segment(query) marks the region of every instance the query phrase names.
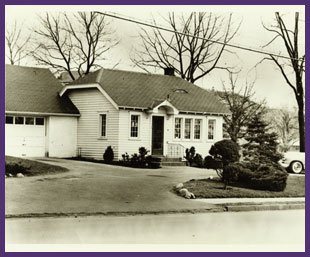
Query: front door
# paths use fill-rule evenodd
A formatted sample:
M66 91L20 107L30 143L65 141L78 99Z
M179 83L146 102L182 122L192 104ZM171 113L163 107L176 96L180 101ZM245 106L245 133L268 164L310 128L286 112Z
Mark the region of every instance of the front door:
M160 116L153 116L152 119L152 154L155 155L163 155L163 151L164 133L164 117Z

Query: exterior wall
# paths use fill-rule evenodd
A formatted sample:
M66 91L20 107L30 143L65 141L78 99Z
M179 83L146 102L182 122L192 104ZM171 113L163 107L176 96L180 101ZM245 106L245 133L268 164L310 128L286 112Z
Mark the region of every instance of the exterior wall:
M138 152L139 147L143 146L149 150L151 150L151 138L152 134L151 123L151 117L150 115L140 111L136 111L120 110L119 113L119 152L118 159L121 159L123 154L126 152L130 155ZM135 115L139 115L140 119L139 126L139 138L130 138L130 123L132 114Z
M58 157L62 158L71 157L75 157L77 153L77 117L69 117L51 116L48 118L47 135L47 140L46 147L48 150L48 157Z
M97 89L81 89L79 90L72 90L68 92L68 96L80 112L80 116L78 120L77 141L77 146L80 150L81 156L102 159L104 151L108 146L112 146L116 160L119 154L118 144L119 132L119 112ZM107 133L105 138L100 137L100 114L103 113L107 115Z
M196 154L197 153L201 154L204 158L208 153L210 148L216 141L222 140L223 132L223 117L219 116L211 116L195 115L182 114L176 115L170 118L172 123L171 128L168 132L169 134L168 138L170 143L181 144L185 149L194 146L196 150ZM192 120L191 139L184 139L183 135L181 139L174 139L174 126L175 118L182 118L183 120L182 131L182 135L184 132L184 119L187 118L193 119ZM202 119L201 132L201 139L198 140L193 138L194 134L194 119ZM208 140L208 122L209 118L215 120L216 125L215 126L215 136L213 140Z
M210 147L216 142L222 139L223 121L223 117L219 116L187 115L189 114L171 115L167 115L165 110L160 110L155 114L149 114L139 111L134 111L120 110L119 119L119 123L120 127L119 132L119 153L118 158L121 159L121 155L126 152L130 155L138 152L139 147L143 146L151 151L152 147L152 116L164 116L164 155L167 155L168 151L168 143L182 145L185 149L193 146L196 148L196 152L200 154L204 157L208 154ZM174 139L174 133L175 119L176 117L184 119L188 118L192 119L191 139ZM136 114L140 115L140 125L139 123L140 134L139 138L135 139L130 138L129 134L130 132L130 117L132 114ZM193 139L194 131L194 119L202 119L201 132L201 139L197 140ZM216 121L215 130L215 136L213 140L208 139L208 119L212 119ZM182 129L182 135L184 132L184 123Z

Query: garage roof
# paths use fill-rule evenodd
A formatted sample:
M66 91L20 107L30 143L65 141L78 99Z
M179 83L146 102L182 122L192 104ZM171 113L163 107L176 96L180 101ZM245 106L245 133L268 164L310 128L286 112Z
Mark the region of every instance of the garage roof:
M49 69L18 66L12 65L6 65L5 90L5 108L6 112L16 112L45 113L49 114L53 113L58 114L70 114L74 115L79 114L78 110L73 104L67 96L60 97L58 93L62 88L61 84L54 76Z

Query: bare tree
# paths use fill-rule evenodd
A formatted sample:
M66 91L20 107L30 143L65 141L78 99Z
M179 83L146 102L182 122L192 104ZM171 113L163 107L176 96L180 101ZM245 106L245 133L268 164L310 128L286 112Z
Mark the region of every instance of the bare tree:
M283 42L290 59L289 62L286 62L278 59L271 55L270 54L270 58L265 58L274 62L279 69L287 84L294 92L298 107L299 139L300 137L300 152L305 152L305 127L304 104L304 96L303 79L305 59L305 54L301 54L299 46L299 14L297 11L295 14L295 22L294 27L292 30L288 28L280 14L277 11L275 14L276 20L276 24L268 27L263 24L263 25L266 30L275 34L271 41L266 44L266 46L269 45L278 39L279 39ZM294 74L294 78L290 78L292 73Z
M224 82L222 82L223 87L223 91L219 91L218 95L222 101L226 104L230 111L231 115L224 116L224 118L226 129L232 141L237 142L239 138L243 138L246 133L246 129L247 125L255 113L262 112L265 108L265 101L258 103L253 100L255 94L253 91L253 87L255 82L248 83L247 80L245 86L239 87L237 86L238 76L231 73L229 73L229 87L226 86Z
M174 13L170 13L167 21L172 32L164 32L159 28L155 28L150 32L144 29L140 34L142 42L141 50L136 50L136 54L131 59L137 66L146 71L150 68L174 68L175 72L184 79L193 83L205 76L215 69L219 69L232 70L233 67L230 67L225 64L220 64L220 60L223 54L226 50L225 46L236 34L241 23L237 27L236 29L232 29L232 15L229 15L228 19L222 16L217 16L211 13L199 12L201 13L191 13L188 18L183 15L179 17L175 17ZM157 26L155 20L152 22Z
M294 112L290 111L285 108L283 108L279 110L273 110L267 115L266 115L269 123L271 124L271 128L277 133L279 141L279 146L281 151L286 152L287 152L294 143L298 142L298 136L297 115L294 115Z
M112 36L113 32L110 28L110 24L105 20L105 16L92 12L88 13L80 12L69 17L66 13L61 13L53 16L48 13L40 17L41 28L33 30L37 38L36 42L36 46L32 54L34 58L39 64L48 66L59 72L66 71L70 76L74 80L88 73L94 68L101 67L100 62L104 60L104 54L119 42ZM77 70L78 76L73 72Z
M20 65L21 61L27 57L28 53L27 48L31 37L31 33L26 37L24 37L23 28L20 24L19 26L15 20L13 27L6 26L5 38L6 46L6 56L7 62L11 64L12 65Z

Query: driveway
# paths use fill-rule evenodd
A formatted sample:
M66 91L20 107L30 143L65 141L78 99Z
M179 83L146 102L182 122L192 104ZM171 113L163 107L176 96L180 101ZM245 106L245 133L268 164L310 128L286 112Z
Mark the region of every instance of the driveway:
M62 215L67 215L122 214L132 214L155 213L199 211L214 209L214 205L185 199L178 196L171 192L172 187L178 183L193 179L198 179L207 177L211 175L215 175L215 171L188 167L166 167L159 169L138 169L86 162L70 160L47 158L41 158L36 160L68 168L69 172L58 174L33 177L17 178L10 178L5 180L5 213L7 217L12 216L19 216L35 214L51 216Z

